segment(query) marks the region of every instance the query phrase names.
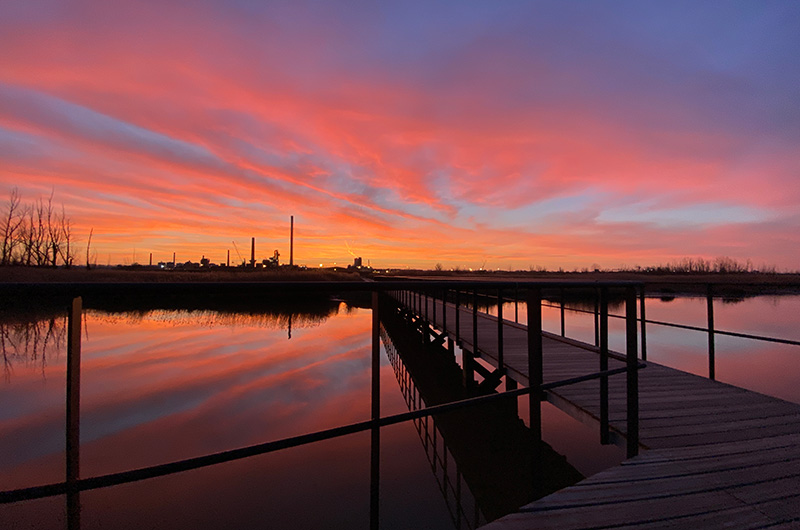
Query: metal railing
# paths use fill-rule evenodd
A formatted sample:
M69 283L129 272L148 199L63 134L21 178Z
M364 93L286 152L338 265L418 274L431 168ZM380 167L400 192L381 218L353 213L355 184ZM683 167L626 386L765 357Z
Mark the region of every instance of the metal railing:
M70 283L0 284L0 295L7 297L52 296L70 300L68 323L67 380L66 481L0 492L0 504L67 494L67 528L80 529L80 492L124 484L210 466L365 431L371 431L370 514L371 528L378 528L379 499L378 495L380 428L493 401L529 395L531 427L536 439L541 440L541 399L544 392L565 385L595 379L606 380L608 376L625 372L628 378L628 455L638 452L638 387L637 370L644 366L636 356L636 328L628 326L629 335L626 367L614 370L603 370L567 380L543 384L542 375L542 333L541 318L542 288L552 288L554 284L486 282L387 281L383 282L241 282L219 283L192 282L180 283L106 283L76 284ZM172 294L247 296L253 297L273 293L336 293L358 291L371 292L372 322L372 352L371 419L324 430L147 467L84 478L80 478L80 337L83 295L89 299L111 295L115 297ZM379 356L380 352L379 293L402 293L404 303L421 311L422 293L436 289L453 292L458 306L461 292L473 292L473 322L477 322L478 290L491 289L502 301L503 289L527 289L529 308L537 308L529 318L528 359L529 387L508 389L504 392L485 395L388 416L380 417ZM502 370L503 322L502 313L498 319L498 343ZM628 288L635 305L634 286L626 282L608 286ZM570 282L562 287L586 286L586 282ZM474 325L474 343L477 351L477 329ZM459 326L459 311L456 311L456 330ZM425 315L429 316L426 302Z
M636 319L640 323L641 335L641 359L647 360L646 324L707 333L708 377L713 380L716 378L716 336L721 335L758 341L796 346L800 346L800 341L796 340L739 332L717 329L715 324L714 301L715 297L713 284L707 284L705 291L707 327L697 326L650 319L645 318L645 294L643 290L639 293L640 316ZM565 337L565 311L576 313L593 314L595 318L595 344L599 346L597 336L598 307L596 303L594 311L566 306L563 294L558 304L544 303L543 306L560 310L561 335ZM609 318L626 319L626 315L607 314ZM516 300L505 300L510 301L519 302Z
M638 359L637 313L637 294L642 284L634 282L604 282L600 288L600 329L599 364L597 372L550 385L543 385L542 310L542 289L557 290L598 288L598 282L555 282L522 284L518 283L488 282L472 285L467 289L445 282L431 282L438 285L425 284L417 289L395 291L394 296L422 321L425 334L431 333L430 324L439 325L435 317L438 303L442 304L442 338L452 333L454 340L462 346L462 365L466 384L472 384L477 370L492 389L506 375L506 393L515 391L517 381L509 375L504 356L504 342L503 327L508 324L503 318L504 289L514 288L516 297L521 286L527 292L528 330L528 354L527 369L529 388L538 389L534 392L526 392L529 396L530 425L536 439L541 440L541 397L544 390L596 378L600 380L600 430L602 443L608 443L610 438L608 406L608 376L626 372L626 448L628 457L636 456L639 449L638 370L646 366ZM609 289L622 289L625 298L626 314L626 352L623 359L627 366L617 370L608 370L608 359L615 356L608 350L608 305ZM492 372L481 368L475 359L490 353L489 348L495 345L485 346L478 340L479 302L482 297L497 307L497 316L491 316L487 311L482 318L497 319L496 342L496 370ZM461 333L461 298L464 294L471 299L471 342ZM449 306L454 309L455 331L448 330L446 315ZM518 308L514 312L518 320Z

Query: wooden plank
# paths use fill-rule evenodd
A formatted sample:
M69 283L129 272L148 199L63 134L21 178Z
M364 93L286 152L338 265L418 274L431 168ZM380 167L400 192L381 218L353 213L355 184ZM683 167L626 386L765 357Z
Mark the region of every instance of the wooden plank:
M749 526L743 526L739 528L751 528L771 523L770 519L754 508L744 507L722 491L697 495L687 496L678 502L674 498L652 499L645 502L634 502L622 501L616 504L579 506L567 509L558 509L541 506L535 511L527 511L505 517L484 527L488 530L519 530L535 528L540 529L578 529L618 527L639 528L645 525L680 528L684 522L708 517L716 513L724 512L728 521L736 521ZM525 510L532 509L530 504Z

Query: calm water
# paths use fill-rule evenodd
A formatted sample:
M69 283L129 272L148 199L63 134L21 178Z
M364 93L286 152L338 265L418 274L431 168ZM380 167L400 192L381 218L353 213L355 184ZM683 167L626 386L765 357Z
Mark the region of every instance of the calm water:
M192 457L365 420L370 418L370 311L341 304L324 314L302 315L239 314L209 311L142 311L129 314L86 310L82 347L81 414L81 476L88 477ZM361 528L369 526L370 478L370 434L366 432L203 469L81 494L83 528L269 528ZM65 314L40 319L4 321L1 325L5 375L0 386L0 490L64 481ZM460 448L479 445L455 423L437 425L408 422L382 429L380 451L380 520L382 528L455 528L457 519L466 528L477 497L483 499L474 460ZM800 403L798 363L800 348L717 336L717 379ZM596 432L545 404L543 429L545 441L569 464L556 472L590 475L621 460L619 448L598 446ZM800 297L759 297L738 303L715 302L716 328L800 339L795 320L800 313ZM706 334L649 325L647 335L649 359L706 376ZM63 496L0 506L0 528L44 528L64 526L65 512ZM409 348L384 334L381 359L381 413L385 416L410 409L398 382L403 372L388 357ZM705 326L705 299L648 300L648 318ZM592 342L594 334L592 316L567 312L567 335ZM559 309L544 308L545 329L560 330ZM612 319L611 348L622 350L622 322ZM418 395L438 400L418 377ZM514 305L505 306L505 317L514 316ZM461 506L454 506L455 491L461 491ZM520 306L520 320L524 322L525 308ZM493 453L491 440L483 451ZM525 417L523 398L519 412Z

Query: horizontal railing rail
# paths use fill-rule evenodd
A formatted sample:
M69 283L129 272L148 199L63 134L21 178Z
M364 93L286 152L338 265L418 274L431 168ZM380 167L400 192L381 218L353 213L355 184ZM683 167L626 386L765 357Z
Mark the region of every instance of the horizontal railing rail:
M717 335L722 335L783 344L800 346L800 341L738 332L727 331L714 328L713 332ZM643 321L648 324L652 324L707 333L709 328L656 320L646 319ZM564 306L566 311L577 313L594 314L594 311L566 306ZM625 319L625 315L618 315L609 313L608 318ZM553 308L560 308L560 305L554 304L543 303L542 306ZM642 322L642 318L637 318L637 322ZM506 301L514 301L512 298Z
M533 391L533 387L524 387L514 390L474 397L388 416L375 420L369 420L254 445L142 468L81 479L77 480L77 490L84 491L124 484L202 468L286 449L370 430L376 427L383 427L486 403L523 396ZM66 482L48 484L0 492L0 504L4 504L65 494L68 486ZM622 373L628 368L619 368L540 385L540 391L550 390L562 386ZM645 368L647 363L639 363L638 368Z

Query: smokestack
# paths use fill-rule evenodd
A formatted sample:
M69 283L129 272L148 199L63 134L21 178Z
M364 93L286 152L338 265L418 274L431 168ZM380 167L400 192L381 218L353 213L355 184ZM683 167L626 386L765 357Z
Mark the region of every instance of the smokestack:
M255 269L255 237L251 237L251 267Z
M152 266L152 251L149 255L149 265Z
M175 268L177 264L176 263L176 254L177 253L173 252L173 268Z
M229 267L230 267L230 251L228 248L227 253L227 257L226 266Z
M289 265L293 267L293 215L289 218L291 219L290 224L290 258Z

